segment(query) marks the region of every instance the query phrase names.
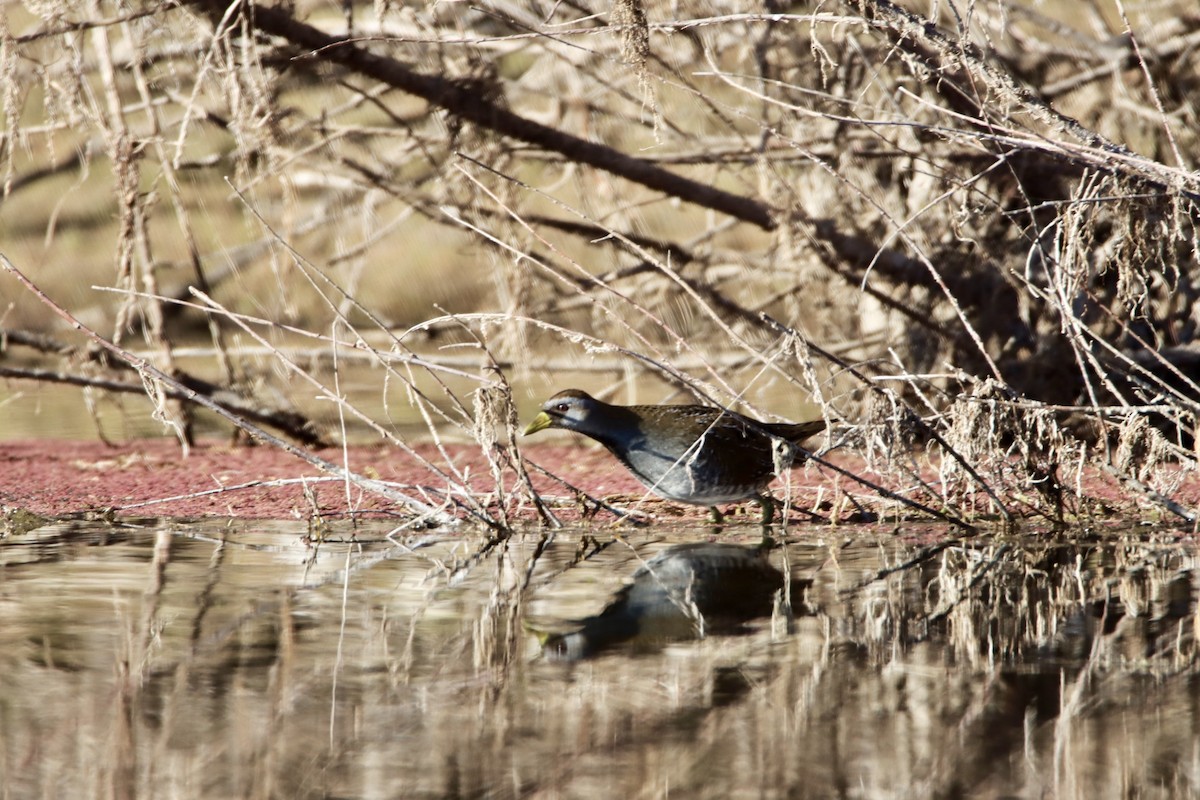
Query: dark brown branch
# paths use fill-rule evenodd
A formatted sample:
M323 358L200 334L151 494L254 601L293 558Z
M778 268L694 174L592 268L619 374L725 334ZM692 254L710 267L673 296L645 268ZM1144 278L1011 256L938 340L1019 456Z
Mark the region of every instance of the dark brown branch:
M12 345L21 345L43 353L50 353L68 356L76 352L74 347L51 336L35 332L16 329L0 329L0 354Z
M22 189L45 179L54 177L62 173L69 172L79 169L85 161L104 149L95 142L89 141L53 164L38 167L14 177L7 186L7 191L9 196Z
M690 202L722 212L771 231L778 224L764 204L676 175L644 159L630 157L620 152L521 117L489 100L484 90L465 82L415 72L396 60L371 53L346 37L332 36L299 21L281 8L254 6L253 23L260 31L281 37L310 52L309 58L324 58L353 71L422 98L456 116L515 139L539 146L572 161L589 164L618 176ZM897 271L924 275L923 284L929 280L923 264L899 252L880 248L863 238L840 234L834 219L813 220L812 235L829 245L839 258L851 263L894 264ZM204 6L218 19L225 11L225 5L215 0L191 0L190 4ZM978 282L967 282L971 288ZM366 175L360 164L358 171Z
M675 174L644 160L626 155L612 148L583 139L515 114L489 98L487 91L470 82L416 72L397 60L372 53L346 37L332 36L298 20L283 8L254 5L250 20L259 31L285 39L308 53L304 57L328 61L421 98L459 118L507 137L530 143L561 154L569 160L589 165L671 196L724 213L767 230L774 229L777 224L767 206L753 199L737 195ZM228 9L225 0L191 0L188 4L205 8L214 19L220 19Z
M164 387L165 395L172 400L201 404L195 395L202 395L230 412L250 421L277 429L304 445L318 448L327 446L310 421L298 413L254 405L251 400L192 376L177 376L181 384L192 390L190 394L170 386ZM64 384L119 393L146 395L146 387L141 381L131 382L37 368L8 367L0 365L0 378Z
M169 6L174 4L152 4L145 8L122 15L113 17L67 23L54 28L14 37L14 41L18 44L26 44L48 38L58 37L70 33L75 33L99 28L116 26L121 24L138 20L161 13L164 6Z
M587 224L540 214L523 214L522 218L529 224L543 226L586 239L607 242L617 246L626 246L623 242L628 241L639 247L669 255L675 265L689 263L696 257L681 245L673 241L651 237L628 231L621 232L619 236L614 236L611 229L595 224ZM374 186L396 197L403 199L429 220L441 223L446 219L438 205L432 202L406 196L395 187L390 178L367 165L353 159L343 158L340 162L366 179ZM458 207L458 213L465 216L471 214L494 220L508 219L509 215L497 210L478 207ZM486 168L484 164L468 156L469 160ZM488 168L493 174L509 177Z
M1185 521L1194 525L1197 521L1197 515L1192 511L1168 497L1147 486L1132 476L1121 472L1111 465L1101 464L1103 470L1128 488L1138 493L1169 511Z
M317 447L327 446L310 419L296 412L264 406L234 391L186 373L177 372L172 376L192 394L201 395L231 412L257 423L272 427L306 446ZM0 366L0 378L28 380L64 384L110 391L145 395L145 385L140 381L125 381L38 368L28 368ZM103 361L105 366L134 370L131 365L102 356L101 351L84 351L46 335L25 331L0 329L0 345L20 344L45 353L53 353L67 357L81 356L93 361ZM169 399L201 404L186 392L167 386L164 391Z
M1092 82L1106 78L1117 72L1137 67L1139 63L1139 53L1129 45L1129 39L1125 36L1119 57L1111 57L1104 63L1040 87L1042 96L1052 100ZM1148 65L1156 64L1187 53L1200 45L1200 30L1184 28L1179 34L1157 47L1142 49L1140 59ZM1181 26L1200 24L1200 17L1189 20L1174 19L1168 22Z

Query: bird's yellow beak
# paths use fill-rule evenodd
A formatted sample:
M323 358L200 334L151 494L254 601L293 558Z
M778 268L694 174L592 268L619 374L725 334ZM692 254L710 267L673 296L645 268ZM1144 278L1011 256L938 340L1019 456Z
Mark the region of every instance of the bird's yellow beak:
M545 412L543 411L537 415L524 431L524 435L529 435L537 432L552 426L553 422L552 418Z

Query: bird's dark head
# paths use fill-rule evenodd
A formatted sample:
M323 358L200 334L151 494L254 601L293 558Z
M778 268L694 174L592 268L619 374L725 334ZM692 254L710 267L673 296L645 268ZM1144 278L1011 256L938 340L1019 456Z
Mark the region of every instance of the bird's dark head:
M525 430L525 435L529 435L547 428L559 428L568 430L586 432L592 430L588 419L604 404L582 391L574 389L568 389L555 395L543 404L540 412Z

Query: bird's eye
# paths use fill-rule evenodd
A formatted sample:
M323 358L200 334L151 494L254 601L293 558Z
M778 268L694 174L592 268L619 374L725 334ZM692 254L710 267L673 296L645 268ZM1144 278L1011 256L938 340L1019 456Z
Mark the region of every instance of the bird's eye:
M564 402L556 405L555 408L556 412L565 413L569 410L569 404Z

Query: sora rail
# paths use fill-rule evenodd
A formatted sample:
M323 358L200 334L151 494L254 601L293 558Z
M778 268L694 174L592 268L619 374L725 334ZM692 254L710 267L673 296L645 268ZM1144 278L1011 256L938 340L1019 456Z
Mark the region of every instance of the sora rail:
M581 433L601 443L655 494L673 501L708 506L717 522L722 518L716 505L754 499L762 505L764 525L772 520L774 503L765 490L776 474L776 463L789 467L804 460L798 444L826 427L823 418L803 423L764 423L723 409L697 405L615 405L600 401L580 390L568 389L551 397L525 431L526 436L551 427Z

